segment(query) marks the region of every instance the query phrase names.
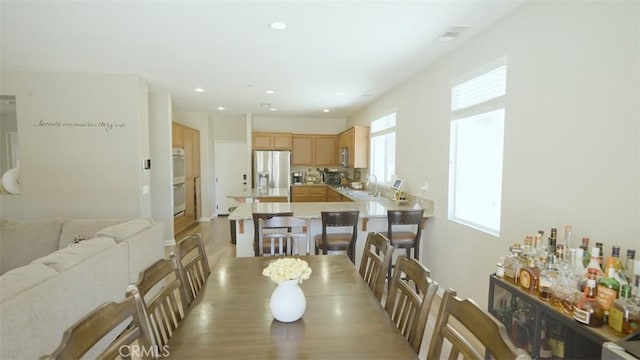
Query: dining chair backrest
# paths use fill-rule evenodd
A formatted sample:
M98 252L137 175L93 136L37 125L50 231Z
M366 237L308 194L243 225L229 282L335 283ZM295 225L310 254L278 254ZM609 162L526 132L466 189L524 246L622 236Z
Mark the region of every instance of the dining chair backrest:
M497 359L532 359L527 353L515 347L508 337L505 326L489 313L478 306L472 299L459 299L454 289L447 289L443 294L427 357L428 359L457 358L460 353L466 358L484 359L486 354L481 351L483 350ZM450 347L450 356L442 356L445 339ZM482 344L485 349L477 349L472 344Z
M45 355L39 359L56 360L79 359L90 351L98 352L95 358L106 359L114 359L124 354L131 354L136 348L146 350L140 352L141 358L148 359L157 358L158 353L152 345L151 334L145 314L143 302L139 293L132 291L127 297L118 302L107 302L92 311L65 331L60 344L50 355ZM104 343L108 344L105 349L94 349L94 345ZM119 328L124 330L120 333L116 332Z
M407 210L388 210L387 215L388 221L386 234L391 241L393 245L399 235L403 237L411 238L415 245L419 245L419 240L421 236L424 211L423 209L411 209ZM415 231L399 230L396 229L397 226L408 226L411 225L415 225ZM417 253L413 256L418 260Z
M393 250L389 240L381 233L370 232L367 237L360 264L359 272L371 289L376 297L381 301L384 290L385 284L385 277L392 258Z
M336 235L331 233L330 232L329 228L343 228L348 229L347 237L348 235L349 237L346 248L342 249L347 251L347 254L353 263L355 263L354 255L355 251L355 244L358 232L357 230L357 226L359 219L359 210L345 210L341 211L321 211L322 229L320 236L320 241L317 242L320 250L326 255L328 251L335 250L331 248L331 242L329 238ZM343 237L339 235L338 238Z
M189 235L181 240L176 246L173 252L178 261L179 269L184 285L187 290L187 294L190 303L192 302L203 287L210 272L208 260L205 248L203 243L201 234L198 233Z
M264 245L266 244L261 244L259 238L259 219L269 219L273 217L282 216L293 216L293 212L269 213L258 213L254 212L252 215L254 227L254 239L253 243L254 249L254 256L261 256L264 252Z
M438 284L430 278L430 271L416 260L400 255L397 260L395 269L385 304L385 309L417 354L419 353L431 305L438 289Z
M304 255L309 255L310 249L310 237L309 232L310 224L309 219L292 216L275 216L267 219L263 218L258 219L259 223L259 227L258 231L259 237L259 243L264 244L269 243L270 253L268 254L261 253L260 255L269 255L273 256L278 255L301 255L301 247ZM262 250L266 247L262 246Z
M142 298L156 345L162 347L166 345L185 315L190 298L187 294L186 284L183 283L178 261L174 253L166 259L160 259L142 271L136 283L128 286L127 296L133 291L139 292Z

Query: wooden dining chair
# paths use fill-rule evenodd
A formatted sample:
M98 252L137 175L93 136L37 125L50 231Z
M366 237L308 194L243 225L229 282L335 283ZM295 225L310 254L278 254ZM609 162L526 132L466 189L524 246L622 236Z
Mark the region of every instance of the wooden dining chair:
M359 210L351 210L347 211L321 211L322 227L322 233L314 236L315 250L315 254L318 255L321 249L323 255L327 255L329 251L345 251L352 262L355 264L355 243L357 236L357 226L359 218ZM351 229L347 232L332 232L327 229Z
M259 238L259 219L269 219L273 217L284 216L293 216L293 212L269 213L257 213L253 212L252 215L254 227L254 242L253 240L254 254L256 256L262 256L265 252L270 254L270 241L261 244ZM286 249L282 250L286 252Z
M387 210L388 221L387 226L387 231L383 233L390 241L394 249L405 249L407 258L411 258L412 248L413 250L413 258L419 261L420 242L422 231L422 226L424 209L412 209L408 210ZM395 265L392 263L388 270L387 278L391 280L392 270Z
M192 302L203 287L210 272L208 260L205 248L202 239L201 234L192 234L182 239L176 246L172 253L178 260L179 271L182 278L183 283L187 290L187 295L189 298L189 304Z
M263 218L258 219L259 225L258 231L260 244L265 244L261 248L260 256L267 255L273 256L294 255L292 254L300 255L302 247L304 256L310 254L310 234L309 236L310 223L309 219L292 216L275 216L267 219ZM267 248L268 243L269 254L262 252Z
M50 355L45 355L39 359L56 360L79 359L90 351L97 351L95 358L108 359L123 358L137 350L143 359L152 359L157 357L158 353L151 340L151 331L148 325L143 303L140 294L134 290L125 298L118 302L108 302L96 308L65 331L60 344ZM108 345L104 350L93 349L96 345L104 342ZM118 336L118 329L124 329ZM110 338L111 335L114 339L112 342Z
M162 347L166 345L185 315L190 299L185 285L182 280L178 259L173 253L166 259L160 259L142 271L136 283L128 286L127 295L138 292L142 298L156 345Z
M446 341L451 347L449 355L444 357L456 359L460 353L467 359L486 359L485 355L489 354L496 359L532 359L527 353L513 345L508 336L505 326L501 323L488 312L479 307L473 300L467 299L463 300L457 297L454 289L447 289L443 294L427 357L429 359L438 359L442 358L443 347ZM478 349L473 346L475 342L483 345L485 349Z
M412 347L415 352L419 353L431 305L438 289L438 284L430 278L430 271L416 260L399 255L385 304L385 309Z
M387 238L383 235L379 233L370 232L367 237L363 253L360 264L359 272L371 289L376 297L381 301L384 290L385 284L385 276L390 265L393 253L393 248Z

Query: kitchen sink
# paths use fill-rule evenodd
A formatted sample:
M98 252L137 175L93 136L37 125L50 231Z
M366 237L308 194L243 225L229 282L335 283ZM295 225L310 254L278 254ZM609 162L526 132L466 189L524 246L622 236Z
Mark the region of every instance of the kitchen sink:
M374 194L367 192L369 191L361 190L348 190L343 192L345 193L345 194L352 197L356 198L363 197L375 197Z

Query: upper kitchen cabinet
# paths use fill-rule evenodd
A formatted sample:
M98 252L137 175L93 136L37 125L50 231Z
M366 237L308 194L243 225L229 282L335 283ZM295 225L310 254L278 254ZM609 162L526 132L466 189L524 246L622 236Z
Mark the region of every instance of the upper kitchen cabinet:
M347 148L348 154L348 167L359 168L368 168L368 153L369 131L369 127L359 126L355 126L340 134L338 140L339 144L338 145L339 149Z
M184 148L184 135L183 126L179 124L173 123L172 124L172 146L176 148Z
M338 138L334 135L292 135L292 150L291 165L314 166L320 167L333 166L337 165L337 150Z
M255 150L292 150L292 135L289 133L252 133L252 148Z

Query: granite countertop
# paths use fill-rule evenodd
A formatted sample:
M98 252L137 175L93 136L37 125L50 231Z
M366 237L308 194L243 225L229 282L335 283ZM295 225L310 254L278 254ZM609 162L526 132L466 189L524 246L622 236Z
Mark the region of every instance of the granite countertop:
M360 218L364 218L387 217L387 210L406 209L410 209L414 208L414 202L398 202L382 197L366 197L362 198L352 198L354 202L305 202L271 203L264 202L258 203L242 203L237 206L236 210L229 215L229 220L243 220L252 219L252 212L293 212L296 216L314 219L319 219L321 211L329 210L333 211L356 210L360 210ZM424 199L425 217L434 217L434 205L432 200Z
M226 196L229 198L248 198L271 197L289 197L289 188L248 188L238 193Z

